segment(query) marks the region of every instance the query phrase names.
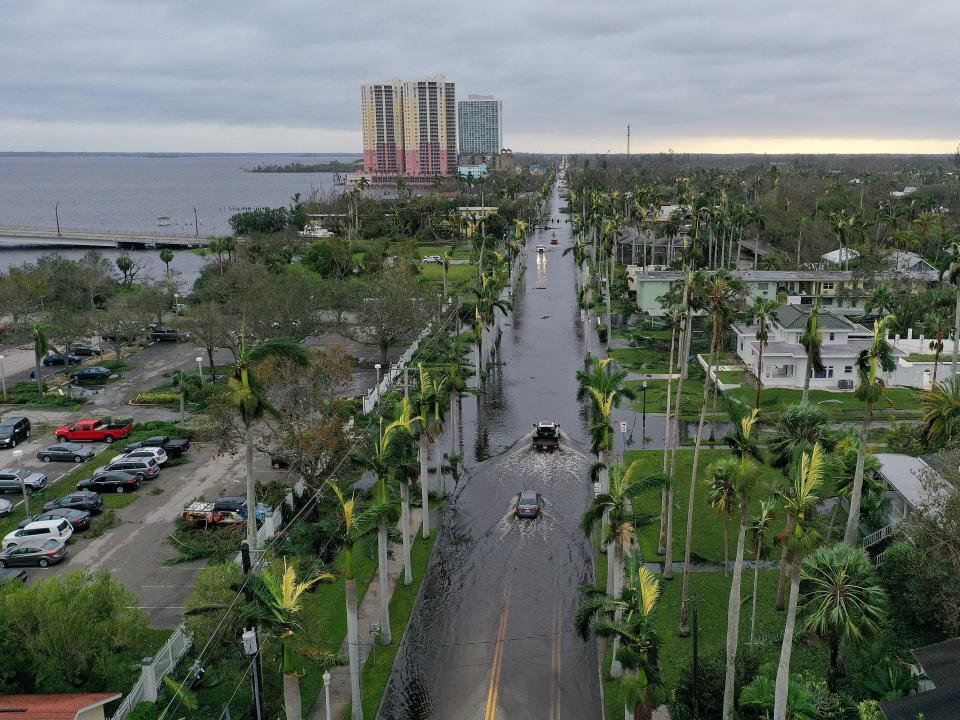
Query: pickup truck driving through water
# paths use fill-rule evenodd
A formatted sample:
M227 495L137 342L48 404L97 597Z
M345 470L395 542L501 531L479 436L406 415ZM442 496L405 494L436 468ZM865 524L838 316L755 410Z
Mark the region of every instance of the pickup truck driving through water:
M108 418L105 419L86 419L58 427L55 432L58 443L69 441L74 442L99 441L111 443L119 439L125 438L131 434L132 424L129 419L113 421Z
M558 423L551 421L540 421L535 426L533 437L533 448L538 451L543 451L550 452L559 449L561 437Z

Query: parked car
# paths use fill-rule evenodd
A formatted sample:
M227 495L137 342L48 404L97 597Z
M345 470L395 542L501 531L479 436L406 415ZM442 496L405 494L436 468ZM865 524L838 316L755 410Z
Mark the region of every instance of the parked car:
M187 439L173 439L168 436L154 436L141 441L134 442L127 445L126 448L129 451L150 447L158 447L163 448L168 457L176 458L185 454L190 449L190 441Z
M70 373L70 378L74 383L93 382L106 382L110 377L114 375L114 371L109 368L101 366L90 366Z
M87 343L74 343L70 348L70 352L77 356L87 357L100 356L103 352L97 347Z
M152 458L156 460L159 465L163 465L167 461L168 457L165 451L162 447L145 447L139 449L131 450L123 455L124 459L145 458Z
M98 514L104 509L104 503L102 498L98 493L85 490L79 490L71 494L46 502L43 507L44 511L62 508L68 508L85 510L93 514Z
M17 528L23 528L32 522L44 520L66 519L71 525L76 533L89 529L91 520L91 514L89 511L72 508L57 508L32 516L28 516L20 521Z
M128 437L132 430L132 424L130 420L119 422L113 422L103 419L86 419L73 423L60 426L55 433L58 442L99 441L110 443L116 440Z
M108 465L98 467L93 473L96 475L109 471L131 471L137 473L141 473L146 480L155 478L158 474L160 469L158 462L153 458L132 458L128 459L123 455L115 457Z
M50 538L43 540L30 540L17 545L0 550L0 568L19 566L37 566L45 568L64 559L68 552L65 540Z
M444 259L439 255L431 255L423 258L421 262L424 264L442 264Z
M79 356L71 354L66 355L53 353L55 354L50 354L43 358L42 364L45 366L61 366L66 364L71 365L77 365L82 362L82 358Z
M28 418L24 416L11 415L0 421L0 447L14 448L17 444L26 440L31 434L31 424Z
M43 462L60 461L80 463L93 458L97 453L91 448L78 443L68 442L45 446L37 451L37 458Z
M23 569L17 570L0 568L0 587L7 584L11 584L17 582L25 583L27 579L27 574Z
M543 499L540 493L533 491L522 491L519 495L515 510L515 515L519 518L530 518L535 519L541 515L543 506Z
M122 471L108 471L80 481L76 485L77 490L90 491L98 493L107 492L120 494L134 491L139 488L143 476Z
M28 493L38 492L44 489L48 483L48 477L45 473L33 472L27 469L20 470L10 468L0 469L0 492L13 492L20 493L24 487Z
M73 529L67 520L62 518L50 520L34 521L23 528L10 532L4 537L2 547L6 548L19 545L26 541L36 539L40 540L57 539L65 542L73 535Z
M167 328L154 325L151 325L148 333L150 340L161 342L179 342L187 339L187 334L175 328Z
M11 514L13 510L13 504L9 501L5 499L0 499L0 517L4 517Z

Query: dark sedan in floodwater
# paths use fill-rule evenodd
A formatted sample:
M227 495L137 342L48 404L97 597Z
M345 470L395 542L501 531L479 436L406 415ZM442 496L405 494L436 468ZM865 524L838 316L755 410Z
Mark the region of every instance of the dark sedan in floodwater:
M90 447L84 446L78 443L68 442L64 442L44 447L37 451L37 458L44 462L59 461L80 463L95 457L96 451Z
M523 491L519 494L515 510L515 515L519 518L527 518L534 519L539 517L542 513L543 499L540 493L533 491Z

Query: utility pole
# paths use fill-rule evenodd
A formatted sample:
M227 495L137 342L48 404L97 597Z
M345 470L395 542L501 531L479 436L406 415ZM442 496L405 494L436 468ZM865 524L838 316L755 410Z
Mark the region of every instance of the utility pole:
M630 161L630 126L628 123L627 128L627 164L629 167Z
M195 216L195 237L199 237L198 222L198 216L196 207L194 206L193 208Z
M252 678L252 702L251 717L255 720L265 720L265 708L262 694L263 690L262 671L258 631L256 624L250 620L243 635L245 652L251 656ZM250 548L247 541L243 541L241 545L241 553L242 567L245 577L248 578L251 569ZM249 583L245 581L244 590L246 601L251 604L254 600L254 595Z
M57 229L57 234L58 238L61 237L61 233L59 219L58 209L59 201L55 205L55 213Z

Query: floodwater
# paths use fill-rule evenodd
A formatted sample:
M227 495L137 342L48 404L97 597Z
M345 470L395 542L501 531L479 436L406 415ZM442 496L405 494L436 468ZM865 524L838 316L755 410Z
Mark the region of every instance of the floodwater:
M438 544L386 692L381 717L394 720L414 718L541 719L601 717L596 641L580 641L572 626L580 602L579 585L594 578L589 541L579 529L579 520L591 497L583 406L576 399L576 371L583 367L582 329L575 302L573 262L560 254L571 241L569 226L556 230L561 245L550 247L538 233L529 242L524 285L504 323L497 361L479 394L462 398L462 421L455 441L467 468L444 511ZM543 417L561 422L565 448L554 454L535 454L530 448L531 425ZM511 513L516 494L525 489L540 491L545 499L545 516L535 521L517 521ZM545 243L548 252L539 258L534 247ZM555 191L552 201L554 211L560 205Z

